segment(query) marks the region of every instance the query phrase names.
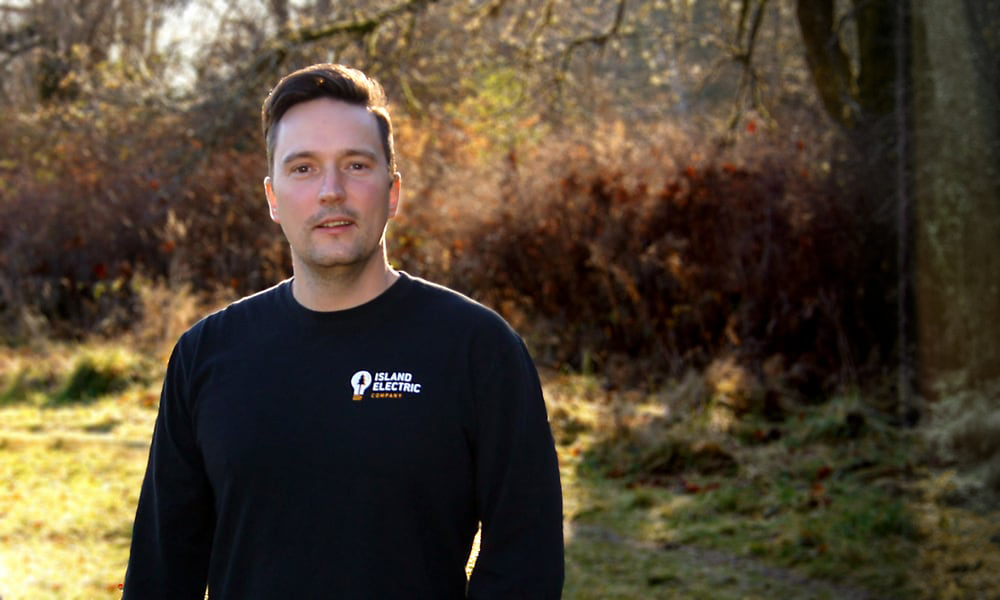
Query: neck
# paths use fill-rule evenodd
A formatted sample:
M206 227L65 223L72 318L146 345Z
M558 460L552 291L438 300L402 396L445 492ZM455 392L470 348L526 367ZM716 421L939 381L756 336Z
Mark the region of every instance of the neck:
M399 273L383 262L379 268L370 268L360 271L356 271L347 266L328 269L318 272L312 269L293 268L292 295L301 305L311 310L322 312L345 310L367 303L380 295L398 279Z

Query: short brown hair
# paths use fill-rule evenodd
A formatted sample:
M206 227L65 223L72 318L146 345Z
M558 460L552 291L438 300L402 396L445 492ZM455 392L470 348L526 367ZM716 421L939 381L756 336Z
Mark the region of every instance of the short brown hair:
M295 71L283 77L271 91L263 103L261 114L262 128L266 146L268 171L272 172L276 126L285 113L294 105L319 98L330 98L366 108L375 116L382 140L383 148L390 173L396 173L396 165L391 122L384 90L378 82L359 70L338 64L323 63L309 66Z

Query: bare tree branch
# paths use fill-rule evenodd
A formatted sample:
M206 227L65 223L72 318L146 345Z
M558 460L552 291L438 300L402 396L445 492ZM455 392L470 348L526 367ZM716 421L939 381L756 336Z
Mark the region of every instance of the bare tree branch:
M626 7L626 0L619 0L613 22L606 31L576 38L570 41L567 45L562 54L561 66L562 70L566 69L572 54L576 49L582 46L589 45L604 46L619 33L624 16Z
M361 40L373 34L383 25L404 15L417 13L437 0L402 0L396 4L366 16L354 16L328 23L315 25L311 24L296 29L284 28L250 60L240 69L219 83L225 91L207 94L208 100L201 108L205 113L219 116L207 122L199 137L206 143L201 152L206 153L215 141L219 140L245 112L237 106L246 107L247 98L257 98L263 85L278 72L296 49L327 39L343 36Z
M741 74L736 95L736 107L729 123L730 129L735 128L738 123L741 113L741 107L745 98L749 98L751 106L756 110L764 111L764 104L760 94L759 77L753 61L755 47L761 25L768 0L757 0L745 45L743 41L751 0L743 0L737 34L737 48L731 58L741 65Z
M561 97L566 74L569 69L569 64L573 54L578 48L588 45L592 45L602 48L612 39L618 35L623 21L626 8L626 0L619 0L616 10L614 19L608 29L603 32L587 35L570 40L562 52L558 67L554 75L554 85L556 96Z

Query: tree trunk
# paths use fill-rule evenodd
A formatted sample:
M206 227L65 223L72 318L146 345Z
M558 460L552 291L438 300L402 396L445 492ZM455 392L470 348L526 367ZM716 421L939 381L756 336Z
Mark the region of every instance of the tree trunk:
M851 100L857 96L856 82L851 72L849 59L842 40L837 32L834 16L834 0L798 0L796 13L805 48L807 62L821 100L827 113L839 124L849 127L854 125L856 117Z
M925 0L913 3L913 55L916 229L916 282L921 388L930 392L943 374L956 375L970 384L1000 377L1000 160L1000 125L998 97L1000 82L995 52L999 44L1000 10L994 0Z

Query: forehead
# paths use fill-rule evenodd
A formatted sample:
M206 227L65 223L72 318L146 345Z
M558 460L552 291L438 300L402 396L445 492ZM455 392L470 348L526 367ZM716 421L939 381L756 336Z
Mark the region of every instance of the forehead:
M381 148L380 132L375 116L366 107L328 98L320 98L294 105L284 114L275 126L274 152L279 161L281 156L293 152L312 152L335 151L345 149L364 149L375 151Z

